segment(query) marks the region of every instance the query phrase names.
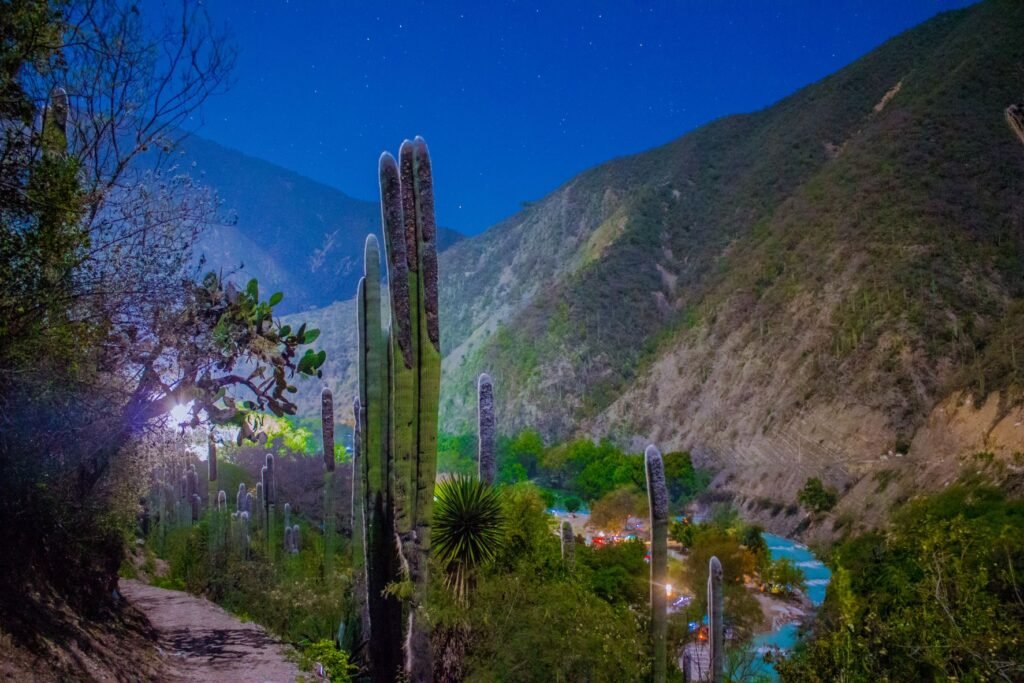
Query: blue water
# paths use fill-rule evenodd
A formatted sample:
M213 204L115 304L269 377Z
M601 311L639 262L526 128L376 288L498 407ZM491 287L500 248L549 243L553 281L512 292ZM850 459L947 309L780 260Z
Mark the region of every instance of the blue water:
M764 537L772 559L787 558L803 571L805 577L808 598L817 607L824 601L826 589L831 577L831 571L805 547L789 539L771 534L765 533ZM799 624L790 623L775 631L757 636L753 641L753 647L761 654L772 648L787 650L791 649L797 641ZM772 666L761 659L757 673L773 678L777 675Z

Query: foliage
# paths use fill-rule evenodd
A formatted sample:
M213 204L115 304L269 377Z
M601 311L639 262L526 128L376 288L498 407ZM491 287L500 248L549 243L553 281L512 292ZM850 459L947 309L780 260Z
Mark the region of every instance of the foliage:
M581 509L582 505L582 501L578 497L574 496L567 496L563 501L566 511L570 513L575 513Z
M1024 651L1020 646L1020 635L1024 630L1024 604L1021 600L1020 578L1024 573L1024 503L982 483L962 481L941 492L913 500L898 511L888 529L847 540L834 550L835 572L812 636L792 657L776 665L785 681L1019 680L1024 674Z
M440 432L438 438L438 472L467 475L475 474L477 470L476 454L477 446L477 439L475 434L455 434Z
M474 478L459 475L442 482L437 486L433 520L433 554L444 568L448 577L448 584L461 599L465 599L474 573L480 566L496 557L503 538L504 515L500 496L495 488Z
M648 568L645 559L647 552L645 544L639 539L599 548L583 546L577 548L576 560L593 593L612 604L621 604L645 607L649 594Z
M328 639L324 639L311 643L303 648L300 661L301 667L305 670L312 670L316 664L322 665L324 674L331 683L348 683L353 680L353 676L358 672L358 667L351 663L347 652L337 648L334 642Z
M761 570L761 577L764 582L770 585L779 586L787 592L806 591L806 582L803 572L790 560L785 557L767 561Z
M250 526L252 541L246 555L231 536L224 546L217 545L211 550L211 530L216 528L216 514L206 513L198 524L167 529L161 554L157 528L152 530L148 546L169 562L169 573L165 578L156 580L159 585L203 595L235 613L258 622L280 637L296 645L334 638L351 581L345 552L338 552L332 563L335 573L329 577L323 577L324 559L323 537L300 519L303 541L298 554L275 553L273 561L266 556L263 532ZM277 538L283 537L279 528Z
M825 512L830 510L835 506L838 501L838 493L833 487L825 487L819 478L808 478L804 486L798 494L798 499L800 503L809 509L814 512Z
M644 624L630 606L630 600L646 601L646 569L643 546L638 543L598 557L599 551L578 547L576 570L570 573L561 561L560 545L539 488L526 482L499 489L505 521L501 546L493 561L483 566L465 607L440 586L430 594L436 629L457 626L467 635L465 660L467 681L502 681L573 680L608 681L642 680L644 673L646 637ZM627 578L622 578L613 567L620 566Z
M524 430L511 437L502 436L498 441L499 482L510 483L531 479L549 488L571 492L570 496L593 502L623 487L645 488L642 457L626 452L607 439L596 443L586 438L546 446L537 431ZM688 452L672 452L664 455L666 482L672 504L680 506L705 489L710 481L709 473L694 468ZM475 464L475 438L447 435L440 441L447 451L448 471L468 472Z
M646 517L647 505L646 495L637 487L628 484L606 494L592 505L590 521L595 527L614 530L618 530L624 527L627 519L632 516L639 517Z

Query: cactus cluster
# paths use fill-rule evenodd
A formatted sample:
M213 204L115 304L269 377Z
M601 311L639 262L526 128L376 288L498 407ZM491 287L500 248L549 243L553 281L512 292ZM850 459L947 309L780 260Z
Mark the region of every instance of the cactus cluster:
M427 568L430 552L430 523L435 485L440 368L436 228L434 220L431 167L426 144L419 138L402 143L398 162L387 152L381 157L379 167L383 232L386 242L391 317L387 330L382 324L380 255L377 239L371 234L365 244L365 271L358 288L359 386L359 483L364 525L369 624L361 624L363 636L368 636L370 666L375 680L391 681L400 675L416 682L433 679L429 635L422 616L427 587ZM384 591L389 586L407 585L408 589Z
M650 554L650 593L652 649L652 680L656 683L664 683L667 675L667 598L666 590L667 580L667 558L668 496L661 453L654 445L649 445L645 452L645 465L650 513L651 545Z

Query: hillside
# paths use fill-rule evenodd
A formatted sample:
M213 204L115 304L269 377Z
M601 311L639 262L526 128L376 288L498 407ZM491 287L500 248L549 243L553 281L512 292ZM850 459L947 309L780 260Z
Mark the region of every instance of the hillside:
M265 292L282 291L287 295L280 308L289 311L326 306L337 300L351 297L362 270L361 255L364 235L380 228L379 206L375 203L353 198L338 190L267 162L193 135L183 140L177 165L215 189L221 202L220 221L203 236L199 251L205 255L210 268L230 272L242 265L239 278L257 277ZM442 250L462 237L451 230L439 230Z
M759 112L720 119L660 148L601 165L576 177L535 205L447 251L441 258L444 371L441 414L448 429L464 429L475 419L474 377L484 369L494 376L504 430L533 426L554 437L583 432L638 444L653 439L667 448L690 447L702 463L721 471L715 486L738 496L751 516L792 501L808 476L820 476L847 494L836 513L866 517L865 500L876 496L879 510L921 485L940 485L961 456L988 450L1005 457L1024 449L1019 366L1024 337L1024 151L1007 110L1024 97L1024 5L1001 0L942 15L897 37L845 68ZM809 521L765 517L766 524L790 532ZM351 352L328 332L324 342L338 359Z

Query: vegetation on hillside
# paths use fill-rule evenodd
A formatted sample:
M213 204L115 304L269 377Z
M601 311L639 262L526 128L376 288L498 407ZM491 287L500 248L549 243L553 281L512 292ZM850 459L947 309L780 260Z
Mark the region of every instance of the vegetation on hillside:
M486 300L517 301L501 318L454 331L450 349L469 339L447 371L453 387L468 387L471 368L488 367L506 411L504 427L538 426L549 437L569 434L635 387L629 405L617 405L610 428L629 434L648 432L659 419L686 420L652 389L659 376L636 385L656 359L679 354L679 378L667 378L692 405L722 406L720 413L692 428L701 438L750 439L794 419L811 400L866 405L882 414L894 440L907 442L937 401L962 388L982 397L1001 389L1006 407L1018 401L1024 248L1019 236L1024 159L1019 141L1003 120L1006 106L1020 98L1024 16L1019 3L997 0L941 15L889 41L844 69L759 112L717 120L668 145L589 170L474 245L455 247L458 298L448 300L447 317L463 321ZM514 238L527 249L550 240L539 233L580 229L558 241L587 250L590 235L603 234L614 216L611 243L581 262L571 253L538 281L533 257L466 278L479 251ZM754 393L757 406L746 433L734 437L718 427L731 411L747 411ZM468 417L472 402L450 395L445 401L447 426L458 429ZM723 348L736 360L723 363ZM737 383L736 362L745 367Z
M824 606L812 627L810 639L778 665L784 681L1020 680L1024 673L1024 649L1020 646L1024 623L1021 577L1024 573L1024 502L974 477L956 483L939 493L914 499L897 512L888 528L849 539L832 550L835 569Z

